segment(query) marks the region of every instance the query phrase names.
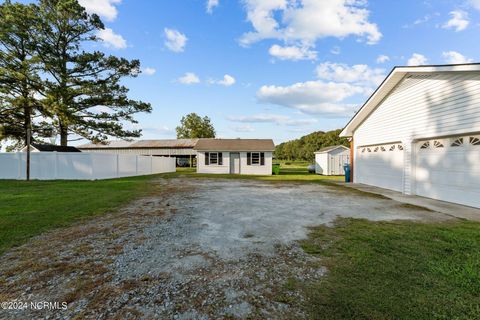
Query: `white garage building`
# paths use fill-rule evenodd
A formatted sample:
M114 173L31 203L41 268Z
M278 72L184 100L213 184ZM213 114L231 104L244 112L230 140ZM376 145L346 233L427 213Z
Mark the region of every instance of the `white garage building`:
M353 159L353 181L398 191L480 208L480 63L459 65L428 66L414 67L396 67L350 121L341 133L342 137L352 137Z

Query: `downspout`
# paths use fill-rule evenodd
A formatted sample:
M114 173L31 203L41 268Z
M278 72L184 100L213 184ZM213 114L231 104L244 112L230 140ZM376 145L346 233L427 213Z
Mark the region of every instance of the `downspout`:
M354 140L353 135L350 139L350 182L353 183L354 171Z

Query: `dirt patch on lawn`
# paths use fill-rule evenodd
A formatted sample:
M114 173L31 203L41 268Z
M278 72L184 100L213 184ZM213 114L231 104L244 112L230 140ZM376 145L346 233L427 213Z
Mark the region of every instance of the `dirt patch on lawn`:
M332 223L338 216L383 220L404 219L425 221L446 219L446 216L411 207L399 206L397 202L385 199L366 198L355 193L349 194L329 186L310 184L275 184L253 181L179 178L158 180L153 183L151 196L136 201L118 212L67 228L53 231L5 254L0 263L0 301L42 302L67 302L67 310L0 310L0 318L96 318L165 318L188 319L247 318L306 318L303 297L295 284L320 278L326 271L319 258L305 254L296 241L306 237L309 226Z

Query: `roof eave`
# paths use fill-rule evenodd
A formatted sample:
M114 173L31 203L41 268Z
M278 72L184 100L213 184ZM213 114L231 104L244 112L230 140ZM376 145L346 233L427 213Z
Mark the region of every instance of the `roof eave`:
M422 73L445 72L480 71L480 63L474 63L470 64L444 65L414 66L398 66L393 68L389 74L380 85L372 94L363 105L351 119L344 128L340 134L340 137L351 137L356 129L368 116L379 103L384 100L393 89L407 74Z

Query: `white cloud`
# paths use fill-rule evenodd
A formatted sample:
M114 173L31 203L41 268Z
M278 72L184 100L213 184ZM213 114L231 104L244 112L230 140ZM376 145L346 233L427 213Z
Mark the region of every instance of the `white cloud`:
M170 134L174 133L174 130L166 126L155 126L153 127L143 127L142 130L147 133L149 133L155 135L161 135Z
M404 28L412 28L419 25L424 24L437 17L441 15L440 14L439 12L435 12L435 13L425 15L425 16L421 18L416 20L411 24L407 24L402 27Z
M118 12L115 6L116 4L120 4L122 0L79 0L79 4L85 8L88 13L94 13L109 21L115 20L118 14Z
M207 0L207 13L212 13L214 8L219 5L219 0Z
M294 109L307 114L313 114L331 117L344 117L351 116L357 107L357 105L350 102L358 99L362 101L382 82L385 77L385 70L381 68L372 68L367 65L351 65L329 62L319 64L316 71L319 80L302 82L296 83L289 86L262 86L257 92L257 99L263 103L269 103Z
M468 58L461 54L455 51L450 51L446 52L443 52L442 54L444 58L446 63L451 64L461 64L470 63L474 60Z
M369 11L365 8L367 0L330 0L326 1L310 0L245 0L247 18L251 23L254 30L243 35L240 40L241 45L248 45L264 39L279 39L288 42L299 42L306 46L313 46L316 40L327 37L344 38L351 35L366 39L367 43L372 44L377 43L382 36L376 24L369 22Z
M177 79L177 82L184 84L190 85L192 84L196 84L200 83L200 79L199 78L196 74L191 72L186 72L185 75Z
M115 33L112 29L108 28L104 28L106 29L100 30L97 32L97 36L104 41L104 44L106 47L118 49L124 49L127 47L127 43L125 39L120 35Z
M385 70L380 68L371 68L367 65L361 64L349 66L345 64L326 62L319 65L316 70L317 76L321 79L333 81L337 82L354 83L358 85L367 87L372 86L378 86L382 82L385 77Z
M150 76L155 74L156 73L156 69L155 68L147 67L142 70L143 74Z
M468 13L464 11L460 10L457 10L450 12L451 18L448 22L443 25L442 28L449 29L453 29L457 32L464 30L467 28L470 22L469 20Z
M334 47L330 50L330 54L331 53L335 55L337 55L341 53L341 51L340 47L336 46Z
M249 125L242 125L240 126L236 126L232 128L234 131L239 132L252 132L256 130L251 126Z
M183 52L187 43L188 39L185 34L182 33L177 30L166 28L165 27L164 31L166 39L165 42L165 46L170 50L174 52Z
M416 53L414 53L411 58L407 61L407 65L410 66L414 66L423 65L427 64L428 60L424 55Z
M344 99L360 94L367 95L372 91L368 88L348 83L323 82L319 80L317 81L310 81L298 83L288 86L262 86L257 93L257 97L260 102L266 103L270 103L295 109L304 113L334 116L347 116L352 115L355 105L344 103Z
M292 119L288 116L272 114L255 114L257 115L245 116L231 116L227 117L227 119L234 122L249 123L271 123L279 125L290 126L299 126L312 125L318 121L315 119Z
M389 56L385 55L379 55L376 60L377 63L380 64L384 63L390 60Z
M480 10L480 0L469 0L469 2L475 9Z
M226 86L231 86L235 84L236 83L236 79L232 76L227 74L225 74L222 80L209 80L209 83L212 84L216 84Z
M283 47L278 45L273 45L269 50L270 55L281 60L291 60L295 61L302 60L315 60L317 57L317 52L308 49L308 47L286 46Z

